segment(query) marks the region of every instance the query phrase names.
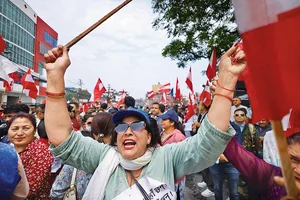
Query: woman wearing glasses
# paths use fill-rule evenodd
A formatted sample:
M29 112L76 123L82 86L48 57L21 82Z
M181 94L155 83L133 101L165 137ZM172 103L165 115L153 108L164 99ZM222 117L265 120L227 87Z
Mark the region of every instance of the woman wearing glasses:
M65 103L64 82L64 74L70 63L67 50L62 46L50 50L45 56L45 67L47 71L47 100L45 116L46 127L49 139L52 144L51 149L54 155L59 157L66 163L94 174L83 199L149 199L154 198L177 199L174 190L174 180L178 180L185 175L198 172L214 164L217 159L235 133L232 127L228 127L230 112L231 100L233 96L233 90L239 75L245 69L244 52L235 44L223 56L220 63L219 83L211 109L198 131L198 134L181 142L168 145L161 147L157 147L159 140L153 136L149 117L144 113L135 109L118 111L113 117L113 122L116 127L112 139L113 146L102 144L73 132Z

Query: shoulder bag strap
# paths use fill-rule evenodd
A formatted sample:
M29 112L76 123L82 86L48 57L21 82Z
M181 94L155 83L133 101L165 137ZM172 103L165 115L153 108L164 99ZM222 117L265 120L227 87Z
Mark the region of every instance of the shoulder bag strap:
M144 189L134 177L131 171L126 171L131 175L132 179L136 182L135 183L143 196L145 200L151 200L151 199L147 193Z
M75 167L73 171L70 187L70 190L74 190L75 186L74 188L75 184L75 181L77 170Z

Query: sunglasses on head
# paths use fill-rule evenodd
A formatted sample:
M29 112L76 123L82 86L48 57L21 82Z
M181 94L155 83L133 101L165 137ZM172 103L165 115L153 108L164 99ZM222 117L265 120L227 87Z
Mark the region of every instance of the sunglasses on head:
M130 124L125 123L121 123L119 124L115 127L115 131L119 134L122 134L126 132L129 126L131 130L131 131L135 133L141 132L145 126L145 122L144 121L140 121L138 122L134 122Z
M244 117L246 115L244 114L235 114L236 117L240 116Z

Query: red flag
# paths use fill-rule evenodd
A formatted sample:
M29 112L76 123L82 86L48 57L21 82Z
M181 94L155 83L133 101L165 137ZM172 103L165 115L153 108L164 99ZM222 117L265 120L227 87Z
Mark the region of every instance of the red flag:
M83 106L82 110L84 110L82 111L86 113L88 111L89 107L88 103L84 103Z
M248 71L244 78L253 112L253 118L254 122L261 119L280 120L284 115L288 113L290 108L296 109L300 107L299 101L300 95L298 91L300 87L299 76L300 73L298 53L300 44L300 14L300 1L295 1L277 0L272 2L272 6L265 6L271 3L267 0L254 1L250 0L246 1L233 0L236 14L236 18L243 41L244 49L247 56L247 65Z
M4 40L0 34L0 53L1 53L5 50L6 46L6 44Z
M11 81L10 84L8 81L4 80L3 81L3 87L5 87L5 92L11 92L13 89L13 83L15 82Z
M184 121L187 122L191 117L195 115L195 110L197 106L195 102L195 98L193 94L189 93L189 99L188 110L184 118Z
M167 93L168 93L172 90L171 89L170 83L166 83L168 84L163 85L159 88L158 92Z
M100 79L99 77L98 80L94 88L94 101L100 100L100 99L104 92L106 92L106 89L103 84L101 80Z
M206 74L210 82L216 75L216 67L217 63L216 48L214 47L210 60L209 64L206 71Z
M164 92L162 95L162 99L161 99L163 103L166 103L167 101L166 93Z
M200 96L200 101L203 101L204 105L206 105L208 107L211 103L211 98L210 87L208 82L207 80L205 87L202 92Z
M126 94L123 89L121 96L120 95L120 99L117 104L117 107L120 107L123 103L124 105L125 96L126 98Z
M188 75L185 82L186 82L187 85L191 92L194 93L192 79L192 74L191 67L190 67Z
M155 95L156 94L152 91L154 90L147 92L148 98L149 99L153 98Z
M38 90L36 86L32 77L30 67L28 70L21 79L20 81L23 87L23 89L26 95L34 99L36 99L38 91Z
M175 98L179 100L180 102L181 98L181 93L179 85L178 77L177 76L176 85L176 94Z

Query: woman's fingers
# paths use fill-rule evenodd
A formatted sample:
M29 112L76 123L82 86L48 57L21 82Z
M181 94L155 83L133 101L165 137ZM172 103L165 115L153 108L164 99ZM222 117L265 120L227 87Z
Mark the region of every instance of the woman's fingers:
M228 57L233 57L231 56L237 53L235 52L239 49L238 44L239 43L235 43L223 56Z

